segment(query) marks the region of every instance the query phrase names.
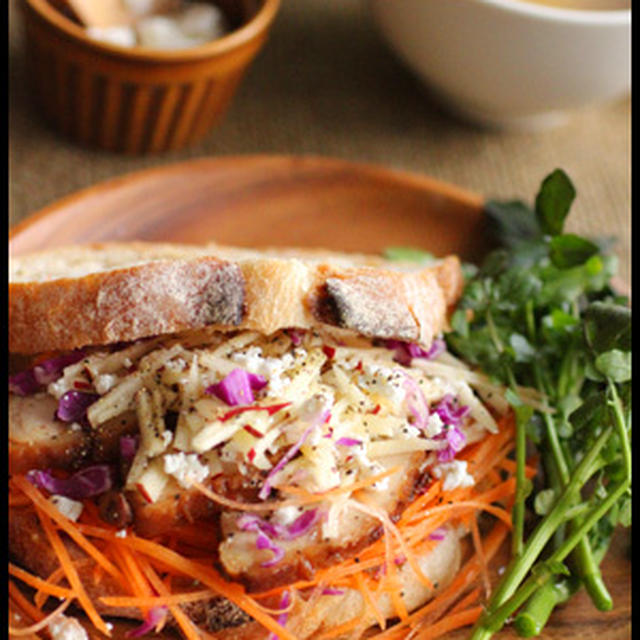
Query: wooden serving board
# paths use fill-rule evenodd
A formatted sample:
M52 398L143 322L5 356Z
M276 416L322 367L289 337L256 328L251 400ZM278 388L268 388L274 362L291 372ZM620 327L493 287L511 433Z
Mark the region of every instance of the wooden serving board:
M67 244L116 240L199 242L211 241L248 247L275 246L324 247L337 250L375 252L390 246L413 246L429 250L438 255L457 253L467 260L478 260L491 243L483 218L483 197L426 177L324 158L275 156L243 156L201 159L152 169L112 180L70 196L38 212L12 229L9 241L10 256ZM614 601L614 609L606 613L596 611L585 594L580 592L566 607L556 610L540 638L548 640L625 640L631 637L631 584L630 533L622 530L616 533L603 572ZM113 638L122 638L131 625L116 623ZM496 636L502 640L519 637L508 628ZM451 640L461 640L468 635L464 631L451 634Z

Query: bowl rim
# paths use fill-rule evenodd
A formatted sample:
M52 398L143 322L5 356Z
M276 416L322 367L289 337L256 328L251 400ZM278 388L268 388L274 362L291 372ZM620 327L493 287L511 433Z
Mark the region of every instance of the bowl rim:
M531 17L555 22L559 21L576 24L601 25L631 25L631 7L618 9L578 9L552 6L539 3L534 0L474 0L479 3L491 6L495 8Z
M262 5L251 19L240 27L221 37L204 44L182 49L165 50L139 46L129 47L120 46L96 40L88 36L84 28L70 20L49 4L48 0L22 0L53 28L60 31L69 38L87 47L115 57L152 62L187 62L219 56L236 49L256 38L267 30L273 22L282 0L262 0Z

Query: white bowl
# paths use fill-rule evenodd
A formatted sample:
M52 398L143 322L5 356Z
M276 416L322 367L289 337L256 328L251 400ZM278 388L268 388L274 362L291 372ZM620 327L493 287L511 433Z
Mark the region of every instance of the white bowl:
M533 128L558 124L572 110L621 98L629 93L631 81L631 0L607 0L612 10L580 10L552 7L526 0L369 0L373 17L383 36L398 55L444 102L460 115L479 123L506 128ZM600 7L607 1L599 0Z

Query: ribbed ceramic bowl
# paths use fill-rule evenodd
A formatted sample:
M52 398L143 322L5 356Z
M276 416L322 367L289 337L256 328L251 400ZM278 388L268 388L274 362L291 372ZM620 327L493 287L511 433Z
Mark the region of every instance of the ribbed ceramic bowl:
M95 41L89 38L82 27L67 18L51 6L47 0L22 0L29 73L38 107L44 116L60 131L80 144L133 154L176 150L196 142L208 133L225 112L243 75L265 41L281 0L220 0L216 1L234 27L226 36L201 46L181 50L163 51L139 47L124 48Z

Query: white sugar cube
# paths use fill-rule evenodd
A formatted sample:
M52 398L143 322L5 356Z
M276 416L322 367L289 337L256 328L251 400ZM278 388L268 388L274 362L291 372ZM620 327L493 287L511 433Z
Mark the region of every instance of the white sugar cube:
M228 30L225 17L221 10L217 7L213 5L205 3L194 3L186 6L184 10L179 16L178 21L180 27L184 34L190 37L200 39L204 42L213 40L224 35Z
M159 49L182 49L195 46L200 43L185 35L179 26L176 20L167 16L150 16L139 21L137 25L137 29L139 41L142 46Z
M88 36L95 40L114 45L126 47L132 47L136 45L137 37L134 28L127 26L112 26L108 27L88 27L87 32Z

